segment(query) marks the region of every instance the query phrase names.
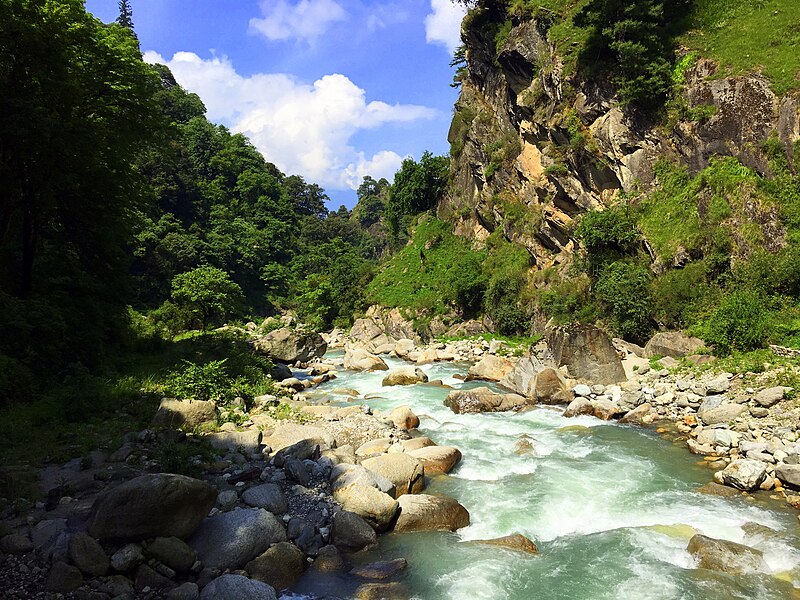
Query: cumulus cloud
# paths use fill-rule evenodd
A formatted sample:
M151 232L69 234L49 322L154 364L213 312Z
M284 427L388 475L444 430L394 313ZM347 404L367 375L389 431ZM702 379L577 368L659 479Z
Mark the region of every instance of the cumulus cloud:
M273 41L279 41L295 39L310 42L322 35L328 28L331 23L344 20L346 16L345 10L334 0L301 0L296 3L291 3L286 0L263 0L260 5L263 18L252 18L249 24L251 32L260 34Z
M364 175L390 178L402 162L402 157L386 149L369 156L353 147L351 140L359 131L378 128L391 123L405 123L436 117L436 111L425 106L392 104L379 101L367 101L365 92L342 74L327 75L309 85L288 74L257 74L247 77L240 76L226 57L213 56L206 60L191 52L178 52L169 60L154 52L146 52L145 58L148 62L166 64L183 87L199 95L207 106L209 119L227 124L234 131L246 134L264 156L287 174L300 174L308 180L333 189L356 189Z
M466 8L460 4L456 4L449 0L431 0L431 13L425 18L426 38L427 43L444 45L451 54L461 44L460 33L461 23L466 13Z

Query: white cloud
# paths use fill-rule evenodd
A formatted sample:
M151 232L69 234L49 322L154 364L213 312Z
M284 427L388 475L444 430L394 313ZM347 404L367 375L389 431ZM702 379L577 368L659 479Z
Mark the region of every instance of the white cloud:
M258 74L248 77L240 76L226 57L215 56L205 60L190 52L178 52L169 60L154 52L146 52L145 61L166 64L183 87L199 95L207 107L209 120L226 123L233 131L245 133L264 156L287 174L300 174L310 181L332 189L356 189L364 175L390 178L400 165L402 157L390 150L382 150L370 157L352 146L351 139L359 131L373 129L392 123L405 123L436 117L436 110L419 105L392 105L379 101L367 101L365 92L342 74L327 75L310 85L286 74Z
M252 18L249 23L250 31L264 35L268 40L277 41L295 39L311 42L325 32L331 23L344 20L346 16L345 10L334 0L301 0L295 4L284 0L262 0L260 6L263 18Z
M461 43L460 35L461 23L466 13L466 8L460 4L456 4L449 0L431 0L431 6L432 12L425 19L426 39L428 43L445 45L452 54Z

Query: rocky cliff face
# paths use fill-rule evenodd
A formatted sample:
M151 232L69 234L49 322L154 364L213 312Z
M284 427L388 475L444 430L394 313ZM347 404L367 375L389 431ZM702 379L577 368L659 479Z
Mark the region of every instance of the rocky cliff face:
M562 62L549 39L545 25L534 20L516 24L500 47L480 28L465 27L462 35L466 49L467 65L449 136L452 147L454 181L448 196L439 206L439 216L455 222L457 233L481 240L500 227L506 238L527 248L539 269L567 264L576 244L571 234L581 213L612 204L621 192L647 191L655 184L653 166L662 157L686 165L693 174L703 169L714 155L734 156L763 175L770 176L768 161L761 146L773 134L789 149L800 137L800 94L777 98L766 79L758 74L737 78L715 78L716 65L706 59L687 60L683 98L678 98L670 124L657 123L633 109L619 106L612 89L600 80L586 81L577 76L565 77ZM774 231L775 223L762 224Z

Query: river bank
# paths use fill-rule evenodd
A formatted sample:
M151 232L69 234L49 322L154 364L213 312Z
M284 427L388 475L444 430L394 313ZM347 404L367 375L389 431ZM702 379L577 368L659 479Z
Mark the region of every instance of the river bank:
M212 597L217 578L234 574L215 586L258 581L308 597L461 597L477 585L471 597L526 598L535 582L584 590L582 597L602 597L591 562L605 559L621 566L604 585L628 596L650 576L681 592L697 592L721 577L730 579L725 597L791 597L800 559L794 514L768 498L794 498L774 475L794 450L788 424L795 410L781 397L763 413L758 389L745 387L740 377L709 375L681 378L622 347L618 356L632 378L618 384L580 384L570 379L569 369L548 367L549 351L542 343L529 352L502 342L472 339L424 345L401 340L382 357L367 352L364 341L335 334L327 340L338 348L319 360L284 371L283 387L292 395L276 408L272 398L261 398L236 421L203 438L166 429L136 432L114 454L50 468L44 478L48 499L6 522L12 533L1 540L7 588L20 597L119 597L153 598ZM129 485L157 466L156 446L171 437L172 446L212 443L212 455L194 454L212 504L197 507L197 530L172 543L195 561L176 570L157 551L169 532L150 529L146 538L122 543L91 527L98 515L97 499L124 480ZM243 551L231 530L215 539L233 559L219 559L196 539L197 531L234 515L270 533ZM772 491L745 495L731 486L708 486L714 472L742 459L764 462L764 477L757 485ZM716 568L696 570L702 549L689 552L688 545L698 535L748 547L752 560L743 571L728 553ZM72 548L79 533L88 528L108 563L101 575L81 569L80 551ZM48 561L56 563L73 591L42 591L53 584ZM476 413L496 395L513 403L515 412ZM718 407L739 412L729 421L705 423L703 415ZM402 517L434 504L434 519L403 524ZM687 439L695 451L701 443L712 449L700 466L684 450ZM654 430L624 427L602 419L633 416ZM143 558L124 565L117 554L133 543ZM463 543L500 538L516 550ZM462 403L451 400L466 395L481 402ZM406 385L387 385L404 373ZM574 552L587 556L585 564L575 563ZM652 430L676 443L666 446ZM631 573L631 557L642 572Z

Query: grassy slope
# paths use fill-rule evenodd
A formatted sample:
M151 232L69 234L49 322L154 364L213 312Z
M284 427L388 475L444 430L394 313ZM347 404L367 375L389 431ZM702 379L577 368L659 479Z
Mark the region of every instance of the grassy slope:
M679 41L688 47L718 62L722 68L722 75L738 75L759 69L769 78L776 93L781 94L800 87L800 3L796 0L696 0L696 9L693 17L694 29L683 36Z

